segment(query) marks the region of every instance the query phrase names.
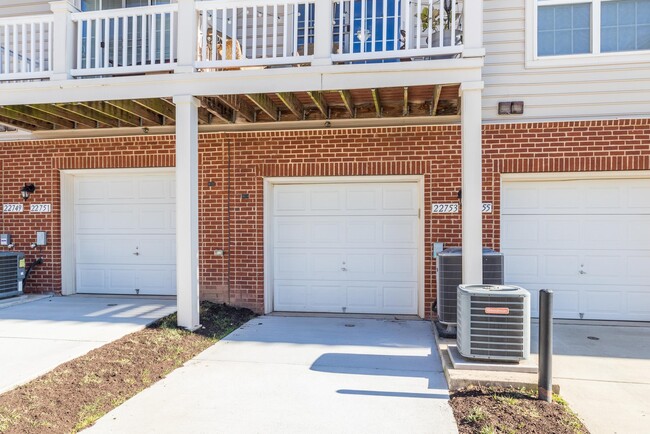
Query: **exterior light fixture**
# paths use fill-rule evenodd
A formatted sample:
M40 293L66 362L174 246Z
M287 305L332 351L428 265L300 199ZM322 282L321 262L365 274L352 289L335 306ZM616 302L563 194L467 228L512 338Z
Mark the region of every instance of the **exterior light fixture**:
M29 199L30 195L36 190L36 186L32 183L28 184L26 182L20 191L21 195L21 196L25 201Z
M509 101L505 102L498 102L498 114L500 115L519 114L523 114L524 110L524 101Z

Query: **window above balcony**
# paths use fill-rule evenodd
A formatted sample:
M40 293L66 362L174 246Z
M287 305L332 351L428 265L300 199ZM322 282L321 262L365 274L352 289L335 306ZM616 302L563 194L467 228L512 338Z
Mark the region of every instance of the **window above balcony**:
M606 64L642 63L650 60L650 0L527 0L526 23L526 66L530 68L541 67L559 67L584 66Z

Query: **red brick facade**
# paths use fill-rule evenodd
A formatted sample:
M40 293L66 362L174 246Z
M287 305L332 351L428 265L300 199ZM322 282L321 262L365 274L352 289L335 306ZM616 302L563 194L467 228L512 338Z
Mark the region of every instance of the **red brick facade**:
M426 312L435 297L435 264L431 257L431 242L440 240L449 246L460 244L460 214L432 215L429 211L432 202L454 202L460 185L460 126L425 126L419 127L344 129L297 131L201 134L200 139L199 199L200 203L200 260L202 297L250 307L260 312L263 308L263 177L307 176L424 175L425 185L424 219ZM35 270L26 289L31 292L61 290L60 169L166 167L174 166L174 136L141 136L132 137L39 141L3 143L0 154L2 165L2 203L21 202L19 191L24 182L34 182L38 188L29 202L53 204L52 214L10 213L2 214L2 232L12 233L17 250L27 252L29 262L37 256L29 246L38 230L49 231L49 245L41 252L46 262ZM650 170L650 120L633 120L493 125L484 126L484 154L483 163L484 201L494 202L494 213L484 216L484 245L499 248L500 177L501 173L637 170ZM215 257L212 251L221 247L228 253L224 258Z

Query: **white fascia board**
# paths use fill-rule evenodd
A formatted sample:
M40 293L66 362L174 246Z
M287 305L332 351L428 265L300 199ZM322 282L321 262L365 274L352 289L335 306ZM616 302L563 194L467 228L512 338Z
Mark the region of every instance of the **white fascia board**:
M200 72L181 74L158 74L137 76L0 84L0 105L38 104L169 97L176 95L217 95L350 89L392 87L458 83L481 80L482 58L452 59L381 64L337 65L299 68L295 67L213 72Z

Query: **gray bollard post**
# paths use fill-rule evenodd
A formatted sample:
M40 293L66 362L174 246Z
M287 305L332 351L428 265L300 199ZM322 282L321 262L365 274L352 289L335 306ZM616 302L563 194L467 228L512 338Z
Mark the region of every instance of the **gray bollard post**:
M538 399L548 402L552 402L552 345L553 341L552 324L553 291L546 289L541 289L539 295L539 322L538 381Z

